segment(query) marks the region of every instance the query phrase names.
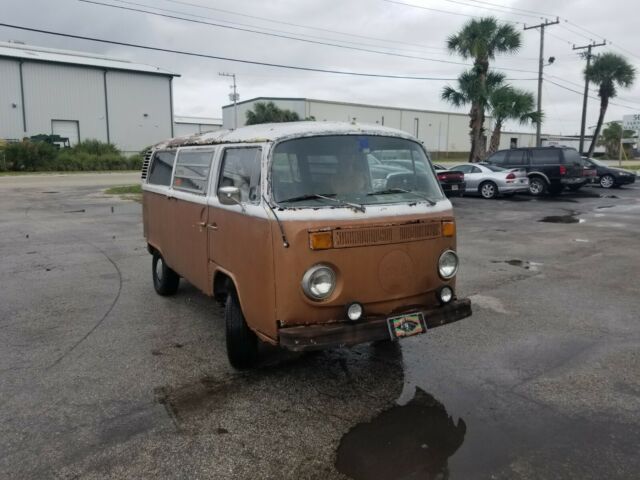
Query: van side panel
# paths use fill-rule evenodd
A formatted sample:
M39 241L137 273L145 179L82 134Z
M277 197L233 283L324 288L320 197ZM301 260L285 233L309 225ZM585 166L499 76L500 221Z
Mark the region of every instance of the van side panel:
M144 234L148 244L158 251L164 256L166 250L169 243L169 238L171 233L171 229L168 215L169 201L166 193L160 193L144 190L142 202L143 204L143 212Z
M275 314L275 291L272 237L272 223L265 215L257 216L242 213L239 207L211 206L209 208L209 224L214 225L214 229L209 228L209 257L213 275L210 279L211 286L217 271L229 272L233 277L244 316L250 328L272 339L277 339L277 328ZM247 208L261 209L264 207L248 206Z

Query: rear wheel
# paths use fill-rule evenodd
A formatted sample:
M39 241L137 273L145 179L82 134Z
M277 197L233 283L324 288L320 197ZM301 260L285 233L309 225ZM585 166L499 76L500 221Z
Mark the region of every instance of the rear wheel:
M175 294L179 285L179 278L178 274L166 265L162 256L157 252L153 253L152 268L152 274L155 291L160 295L165 296L169 296Z
M226 340L227 355L230 363L235 369L245 369L250 367L254 364L257 357L258 344L258 340L255 334L248 326L241 309L240 303L235 292L230 292L227 297L225 308Z
M536 196L540 196L544 194L547 190L548 186L547 182L543 178L536 176L529 178L529 191L531 195Z
M486 199L491 199L495 198L498 194L498 188L495 183L490 181L486 181L479 186L479 191L482 197Z
M600 182L600 186L603 188L607 188L605 189L611 188L615 185L615 181L612 175L605 175L601 177Z

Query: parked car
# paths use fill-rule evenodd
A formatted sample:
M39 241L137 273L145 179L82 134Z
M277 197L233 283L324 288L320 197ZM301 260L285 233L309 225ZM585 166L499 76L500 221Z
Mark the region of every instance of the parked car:
M520 169L511 169L509 170L489 164L472 164L468 163L455 166L453 170L464 172L464 179L466 183L466 188L465 193L470 194L480 194L483 198L488 199L496 198L499 195L507 195L526 192L529 190L529 180L524 170Z
M614 167L611 167L596 159L583 157L583 159L589 166L595 170L596 174L595 173L594 183L598 183L602 188L616 188L624 185L633 184L636 180L636 176L635 172Z
M583 166L583 176L587 179L586 183L591 184L597 182L598 178L597 171L595 165L589 162L586 157L581 157L582 162Z
M325 122L293 122L247 126L231 131L224 130L168 140L155 146L143 172L143 230L151 260L151 277L157 294L167 296L177 293L181 277L206 294L225 303L226 344L229 361L236 369L252 366L257 354L259 340L300 352L373 341L402 339L471 316L470 300L456 297L456 226L450 201L443 195L422 143L404 132L379 126L355 126L351 123ZM423 167L391 173L383 189L374 189L367 156L393 158L397 157L399 152Z
M369 166L369 169L372 180L372 187L377 190L386 188L387 183L390 175L394 173L405 173L409 170L402 166L384 163L375 156L371 154L367 154L367 158Z
M529 192L536 197L547 193L558 194L566 187L576 191L588 182L588 177L583 176L583 166L580 155L575 149L564 147L536 147L534 148L520 148L497 151L486 160L488 164L510 169L515 168L520 168L525 170L529 179Z
M438 179L443 190L447 196L462 196L466 188L466 184L464 180L464 172L448 169L438 164L433 164Z

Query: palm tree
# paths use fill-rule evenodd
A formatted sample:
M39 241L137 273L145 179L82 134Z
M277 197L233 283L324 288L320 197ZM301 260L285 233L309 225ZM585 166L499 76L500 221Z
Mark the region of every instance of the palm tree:
M489 106L495 121L494 128L491 137L488 153L491 154L498 150L500 142L501 130L506 120L517 120L523 125L530 123L534 124L541 122L543 118L543 114L537 112L534 96L532 93L515 88L509 85L504 85L490 92L489 99Z
M470 161L481 161L485 155L484 125L485 115L485 109L488 99L486 82L489 69L489 62L494 59L496 54L517 52L521 45L521 34L510 24L502 24L492 17L467 22L458 33L449 37L447 41L447 47L452 54L457 53L465 59L473 59L473 72L477 77L477 86L474 97L470 99L471 107L470 114L470 130L471 142Z
M286 122L299 121L300 119L299 115L293 111L277 107L274 102L270 101L271 102L258 102L254 105L253 110L246 111L246 125L269 123Z
M610 52L596 55L593 61L585 71L585 75L588 80L599 87L598 95L600 98L600 111L595 132L587 156L592 156L594 150L600 133L610 98L614 98L617 94L616 87L628 88L634 83L636 71L634 67L622 56Z

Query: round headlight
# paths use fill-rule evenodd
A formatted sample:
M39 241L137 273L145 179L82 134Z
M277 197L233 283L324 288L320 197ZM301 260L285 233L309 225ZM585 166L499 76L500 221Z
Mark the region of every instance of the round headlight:
M356 321L360 319L363 313L363 309L362 305L356 302L350 304L347 308L347 317L352 321Z
M443 286L439 292L439 294L440 300L442 304L446 304L450 302L453 298L453 290L448 286Z
M457 272L459 262L457 254L453 250L448 250L443 252L439 259L438 265L438 269L440 276L444 279L448 279L453 277Z
M335 273L330 267L323 265L317 265L310 268L303 276L302 285L303 290L308 297L314 300L321 300L330 296L335 287Z

